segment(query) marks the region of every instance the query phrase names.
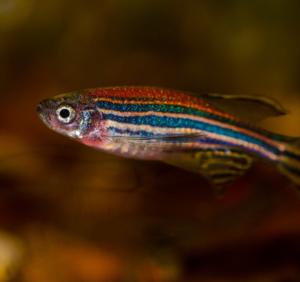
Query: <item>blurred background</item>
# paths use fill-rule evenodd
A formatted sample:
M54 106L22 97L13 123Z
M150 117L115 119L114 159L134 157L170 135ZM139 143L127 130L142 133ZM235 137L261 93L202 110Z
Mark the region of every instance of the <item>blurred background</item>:
M300 38L300 1L276 1L143 0L43 0L0 0L0 119L0 281L66 282L129 281L143 282L196 281L272 281L285 282L300 281L300 204L299 195L271 164L260 161L241 179L236 181L220 200L215 196L210 186L202 176L161 163L126 159L106 154L76 143L48 129L34 112L39 100L63 93L95 87L134 85L158 86L200 93L265 94L278 100L292 113L284 117L268 119L260 125L281 134L300 137Z

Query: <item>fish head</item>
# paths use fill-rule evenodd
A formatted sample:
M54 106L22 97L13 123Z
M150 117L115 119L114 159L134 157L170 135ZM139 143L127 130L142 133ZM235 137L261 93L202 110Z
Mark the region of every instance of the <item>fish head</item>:
M91 101L91 98L82 91L79 92L64 94L52 97L44 100L39 103L36 110L40 117L47 126L53 130L59 133L75 139L81 139L87 136L101 136L103 116L96 104Z

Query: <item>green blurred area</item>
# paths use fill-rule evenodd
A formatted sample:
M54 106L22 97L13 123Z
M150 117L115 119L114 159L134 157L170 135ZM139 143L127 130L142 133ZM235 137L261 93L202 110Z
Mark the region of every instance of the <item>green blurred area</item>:
M261 125L272 131L293 136L300 136L300 38L300 1L274 1L126 0L79 1L62 0L0 0L0 119L0 228L17 237L20 254L15 255L15 264L6 276L0 271L0 281L10 278L16 281L200 281L299 281L300 229L300 202L297 193L270 164L259 163L242 179L233 184L222 199L217 199L207 183L201 176L160 163L131 160L105 154L83 146L53 132L44 126L34 110L40 100L63 93L94 87L137 85L158 86L200 93L264 94L275 98L291 111L290 115L265 121Z

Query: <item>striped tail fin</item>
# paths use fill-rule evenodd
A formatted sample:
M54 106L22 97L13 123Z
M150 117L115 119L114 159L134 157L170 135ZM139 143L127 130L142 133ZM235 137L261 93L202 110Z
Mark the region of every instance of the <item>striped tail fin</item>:
M284 142L285 150L280 154L278 164L278 168L289 181L300 191L300 139L297 139L291 142L285 143Z

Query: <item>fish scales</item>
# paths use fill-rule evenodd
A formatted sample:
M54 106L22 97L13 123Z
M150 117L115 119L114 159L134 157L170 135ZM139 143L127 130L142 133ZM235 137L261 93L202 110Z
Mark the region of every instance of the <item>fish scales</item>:
M92 98L106 116L107 119L127 124L129 130L131 125L147 124L151 126L151 132L155 132L156 128L171 128L194 129L204 131L208 137L210 132L214 134L213 140L218 140L226 145L241 146L257 153L264 157L274 160L279 150L277 142L274 142L270 133L255 127L239 118L220 111L216 109L200 98L177 92L168 90L160 90L145 88L138 89L132 88L114 88L103 91L104 97L101 94L101 90L91 91Z
M287 113L279 103L264 96L241 95L237 96L229 95L210 94L196 96L183 92L165 89L146 87L112 87L90 89L53 97L45 100L40 103L37 110L44 122L51 128L60 133L75 139L89 146L112 153L127 157L161 160L186 169L198 172L206 176L215 188L219 191L223 191L226 185L245 172L252 164L254 156L261 157L275 164L296 186L300 186L300 159L298 139L275 134L259 127L248 119L243 117L243 110L238 116L234 112L234 107L227 112L225 107L233 102L242 107L248 103L254 105L254 109L262 108L271 116ZM241 170L241 159L245 165Z

